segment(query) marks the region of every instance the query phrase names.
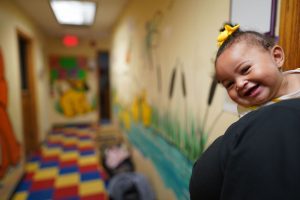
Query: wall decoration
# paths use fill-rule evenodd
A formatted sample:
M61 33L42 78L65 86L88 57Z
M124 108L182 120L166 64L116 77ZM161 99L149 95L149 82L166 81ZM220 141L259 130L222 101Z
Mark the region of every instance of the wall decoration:
M160 134L152 129L148 129L140 124L132 124L131 128L128 132L128 137L130 142L136 146L142 153L145 157L151 160L156 167L160 175L166 186L174 191L176 198L182 200L189 199L189 192L188 190L189 180L193 163L185 158L179 150L163 138L160 135Z
M145 70L149 69L151 79L157 81L157 91L146 87L145 91L139 93L142 95L133 95L130 105L120 102L114 102L114 109L121 125L129 132L136 124L142 124L144 128L148 128L152 129L181 152L187 159L191 161L195 160L204 149L206 144L208 135L203 128L206 119L199 121L194 117L188 116L188 98L190 98L188 92L190 80L187 74L186 67L183 60L178 56L174 58L174 64L171 66L162 66L161 61L158 56L158 48L160 44L161 28L163 21L163 10L156 10L150 19L145 21L145 27L146 33L144 37L144 42L147 61L146 66L151 66ZM138 78L133 78L133 73L131 73L131 77L135 85L140 85L142 84ZM167 68L171 69L168 75L163 76L162 68ZM162 91L162 82L166 83L167 90ZM154 97L157 101L154 103L150 104L150 99ZM165 98L167 98L167 102L165 106L161 104ZM172 102L180 102L176 107L172 106ZM171 113L175 110L175 112L181 112L180 117L173 113ZM207 107L209 107L212 101L212 94L211 96ZM119 94L115 93L115 98L120 99L118 96ZM152 90L151 96L143 95L151 92ZM116 87L114 91L118 91ZM177 99L181 97L180 101Z
M1 49L0 50L0 123L0 160L0 180L5 176L11 166L16 166L19 162L21 158L21 146L19 142L17 140L7 111L8 97L8 89L7 82L5 78L4 66L4 62Z
M50 72L51 94L54 100L55 104L55 110L63 115L67 117L73 117L91 112L91 111L95 110L95 102L91 99L88 98L89 91L88 78L88 60L84 57L73 57L51 56L50 59Z
M114 108L115 114L118 118L121 126L127 132L129 141L137 147L142 152L144 156L148 158L153 162L167 187L171 188L179 199L189 199L188 185L192 167L192 161L203 151L206 141L206 137L199 138L200 132L203 132L197 126L194 120L189 123L189 131L181 127L179 121L171 117L171 116L168 112L162 116L158 114L158 109L149 105L147 98L147 94L144 91L140 93L142 94L135 97L130 108L123 105L119 102L114 102ZM118 99L116 95L114 99Z
M143 155L151 160L167 186L171 188L179 199L189 199L188 184L193 163L205 149L211 130L215 127L220 115L215 116L215 109L213 113L216 118L213 122L209 113L216 87L216 80L212 81L209 99L202 105L206 96L207 84L202 80L198 80L200 72L202 77L207 71L202 69L206 66L199 66L205 57L199 58L199 52L195 50L196 58L192 57L193 53L190 49L193 45L185 29L190 23L178 23L170 18L175 18L184 21L184 14L180 18L174 11L179 9L177 0L167 0L167 8L163 9L166 4L162 4L161 9L157 9L158 6L153 7L153 12L145 14L148 18L143 20L137 16L136 30L129 30L130 24L130 19L124 19L124 23L117 32L113 47L112 55L114 62L112 66L113 70L113 108L115 117L123 129L128 135L128 139L141 151ZM134 35L134 40L127 35ZM194 32L194 26L190 32ZM126 58L124 63L124 54Z
M159 10L155 12L153 16L150 20L146 22L145 27L146 31L145 42L146 50L148 58L149 63L151 68L152 69L154 65L155 53L155 49L159 46L160 40L160 31L159 27L163 17L163 13Z

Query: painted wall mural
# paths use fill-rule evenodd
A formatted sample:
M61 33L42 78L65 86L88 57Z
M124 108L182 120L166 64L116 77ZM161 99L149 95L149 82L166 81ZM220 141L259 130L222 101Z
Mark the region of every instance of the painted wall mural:
M145 38L145 42L146 52L149 64L150 67L153 68L155 64L155 58L156 54L155 50L158 48L160 41L160 37L161 35L159 26L160 26L163 15L162 11L159 10L155 12L151 19L146 22L145 25L146 34Z
M184 61L178 56L174 57L173 65L164 67L159 56L159 47L161 46L162 38L164 17L171 8L171 6L165 12L162 10L156 10L150 18L144 22L144 48L145 57L147 61L146 65L150 67L144 69L152 80L151 88L142 88L132 99L131 105L125 105L120 102L116 105L121 107L119 115L121 123L130 131L131 123L141 123L147 128L151 128L154 130L186 156L191 161L195 160L201 153L204 149L207 141L208 134L202 129L202 125L196 117L188 116L188 97L189 99L187 88L188 84L193 84L191 80L187 79L186 74L186 70L192 70L185 66ZM149 119L147 125L141 115L148 115ZM176 109L171 105L180 98L180 103L176 105ZM168 68L168 74L162 72L162 68ZM166 105L162 105L163 100L167 102ZM170 5L174 4L174 1L170 1ZM146 101L148 106L143 106ZM137 84L142 80L136 80ZM162 87L164 82L165 88ZM133 38L131 34L129 38ZM177 116L180 112L180 117Z
M119 102L114 102L114 108L115 114L118 118L121 125L124 128L128 131L130 131L133 124L142 124L144 128L152 130L159 134L166 140L171 144L176 147L179 151L191 161L195 160L201 153L204 150L207 139L208 134L204 132L202 128L196 120L192 118L188 120L186 116L185 122L181 124L180 120L173 115L169 112L161 113L155 106L151 106L148 101L144 92L143 91L143 95L136 96L130 106L125 106ZM184 114L187 115L187 112Z
M147 95L144 90L140 95L136 96L130 106L124 106L119 102L114 102L114 107L115 115L118 117L121 127L127 131L129 141L141 151L145 157L149 158L153 163L161 176L166 186L172 189L178 199L189 199L189 194L188 187L193 161L200 153L203 149L205 141L205 137L199 137L202 133L201 129L197 127L195 121L189 122L190 129L186 131L185 127L181 127L179 121L174 118L168 113L161 115L159 114L158 109L150 105L147 99Z
M211 30L203 29L203 13L199 12L203 5L210 6L214 4L203 1L184 2L173 0L165 0L144 9L140 2L135 2L142 9L138 12L132 10L128 11L115 35L112 51L113 57L113 95L114 115L127 134L129 139L144 155L152 161L167 186L171 188L179 199L189 199L188 184L193 163L205 149L208 143L210 136L223 112L221 107L210 108L212 103L213 91L217 88L211 73L213 69L213 63L210 58L213 52L211 47L206 48L211 39ZM130 51L130 62L120 62L127 60ZM126 28L131 26L134 21L134 29ZM136 9L137 5L131 7Z
M89 92L88 78L89 70L86 57L72 57L54 56L50 56L50 75L51 95L54 100L55 104L54 106L56 111L66 117L72 118L76 116L85 114L95 110L96 106L95 95L97 94L92 94L93 98L89 98L90 95Z

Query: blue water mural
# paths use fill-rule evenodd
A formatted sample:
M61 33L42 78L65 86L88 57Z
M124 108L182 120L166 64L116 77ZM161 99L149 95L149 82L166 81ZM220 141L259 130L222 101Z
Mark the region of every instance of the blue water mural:
M146 128L140 124L136 123L132 123L131 128L128 134L129 141L141 151L143 155L152 161L159 173L166 186L172 189L176 195L177 199L182 200L186 200L190 199L188 187L191 174L192 170L192 163L176 148L165 140L157 133L152 129Z

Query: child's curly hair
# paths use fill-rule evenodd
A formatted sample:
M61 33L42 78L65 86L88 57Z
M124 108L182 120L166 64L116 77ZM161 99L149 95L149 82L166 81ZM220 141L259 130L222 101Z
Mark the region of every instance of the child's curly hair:
M260 33L259 32L250 30L244 31L239 28L229 36L223 43L219 48L217 52L215 62L222 53L228 48L232 45L236 43L241 41L245 41L250 45L256 45L263 48L263 49L268 50L276 45L275 39L273 37ZM227 25L233 26L229 23L224 23ZM219 31L223 31L225 29L223 28Z

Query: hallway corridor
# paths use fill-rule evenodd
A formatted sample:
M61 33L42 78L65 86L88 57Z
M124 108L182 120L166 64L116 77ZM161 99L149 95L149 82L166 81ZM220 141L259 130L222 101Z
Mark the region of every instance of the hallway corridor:
M40 199L62 199L91 200L93 199L104 200L108 199L106 189L105 181L107 176L99 162L99 158L98 153L95 148L95 144L94 140L97 130L97 128L85 127L58 128L53 129L47 137L40 150L28 160L25 166L25 172L23 177L16 189L15 193L13 194L12 199L17 200L30 199L28 200Z
M284 67L297 67L300 62L300 54L297 50L300 43L300 26L300 1L294 0L287 1L277 0L266 1L202 0L181 1L177 0L153 0L149 1L131 0L67 0L66 3L80 5L75 9L68 5L62 10L65 15L70 7L76 16L64 18L75 21L82 11L77 10L85 7L81 3L92 5L91 20L88 24L59 22L51 5L65 0L0 0L0 200L53 200L109 199L109 195L121 193L120 187L113 193L111 189L113 176L122 172L135 173L145 177L154 194L156 200L190 200L189 185L194 164L202 154L216 139L221 137L234 123L240 119L236 103L231 100L222 84L218 84L215 67L216 54L219 48L217 38L224 23L240 24L241 30L250 28L273 36L287 52L289 58L282 70L290 70ZM123 195L140 194L136 189L142 184L134 184L126 189ZM256 19L251 23L239 21L245 19ZM232 20L235 15L237 21Z

